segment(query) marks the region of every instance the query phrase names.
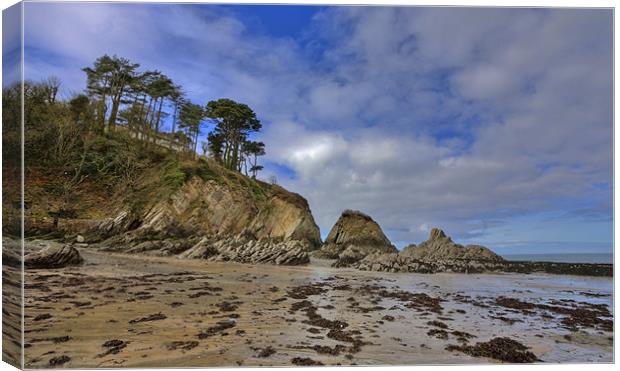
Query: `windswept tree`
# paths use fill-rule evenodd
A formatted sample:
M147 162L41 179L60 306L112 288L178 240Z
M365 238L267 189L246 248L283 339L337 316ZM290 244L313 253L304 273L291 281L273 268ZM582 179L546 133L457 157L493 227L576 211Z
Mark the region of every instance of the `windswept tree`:
M265 146L263 142L251 141L246 141L243 145L243 154L245 161L249 162L250 166L249 170L252 174L252 178L256 178L257 172L263 170L263 166L258 164L258 157L265 155ZM247 170L247 163L246 165L245 165Z
M108 128L113 129L116 123L121 101L129 86L136 77L136 70L140 64L131 63L128 59L112 56L104 55L96 60L92 67L87 67L83 69L87 76L87 91L90 96L98 100L98 121L102 129L105 129L105 122L109 99L111 109L108 121Z
M220 99L215 101L210 101L207 105L207 117L211 118L216 124L212 138L221 141L221 159L224 166L229 169L239 171L243 156L242 151L243 145L246 141L249 134L260 130L262 126L253 110L245 104L238 103L229 99Z
M187 100L182 87L174 83L168 76L157 70L139 71L139 64L131 62L127 59L116 56L103 55L95 60L92 66L83 69L87 76L86 95L76 96L67 104L54 104L58 92L59 80L52 78L42 84L42 99L51 106L59 107L69 107L74 124L86 123L88 130L105 132L113 129L118 125L126 126L129 136L140 141L141 145L146 147L152 144L182 151L184 147L196 154L204 118L211 118L215 128L207 134L207 142L201 146L203 154L207 153L226 168L244 173L256 177L258 172L264 168L258 164L258 157L265 155L265 144L251 140L262 126L254 111L246 105L230 99L220 99L208 102L205 108ZM171 116L171 126L163 128L163 123ZM163 133L169 128L171 133Z
M194 153L196 152L197 148L198 139L202 123L205 117L205 112L202 106L194 104L190 102L185 102L181 107L179 118L180 122L180 128L186 130L189 138L192 138L192 144Z
M185 102L185 98L184 93L180 85L174 85L169 97L172 102L174 109L172 119L172 125L171 132L174 133L176 132L178 117L179 109L184 102Z
M139 129L140 137L145 138L149 141L155 142L158 134L161 130L162 119L169 115L164 110L166 103L166 99L172 101L172 97L176 94L177 86L175 86L170 78L158 71L146 71L135 76L127 90L127 97L121 102L126 105L126 109L122 112L120 117L132 130Z
M162 115L162 111L165 100L171 97L174 92L175 87L171 79L164 74L160 74L148 85L147 90L154 101L151 117L149 124L157 135L160 131L160 124Z

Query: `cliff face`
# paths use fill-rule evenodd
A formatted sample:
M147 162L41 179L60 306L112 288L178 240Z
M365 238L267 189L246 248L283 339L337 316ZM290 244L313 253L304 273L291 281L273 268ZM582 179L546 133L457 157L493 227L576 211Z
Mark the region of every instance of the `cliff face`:
M342 214L338 220L332 228L320 250L313 254L317 258L340 259L335 265L338 266L342 265L344 261L350 262L358 260L372 253L393 253L397 252L396 248L392 245L379 226L371 217L358 211L346 210Z
M312 247L316 247L320 242L320 234L305 200L300 196L290 193L279 187L262 185L264 194L258 199L251 197L245 188L235 187L212 180L204 180L198 177L193 177L168 198L155 201L143 214L135 216L134 226L139 224L134 233L142 235L156 235L160 237L202 236L227 237L243 234L252 236L257 239L298 240L306 242ZM119 216L130 214L125 209ZM132 225L128 222L127 227Z
M224 173L222 177L215 179L206 179L196 176L190 179L168 197L154 200L137 213L126 209L120 211L117 216L104 220L88 233L88 238L96 240L101 238L103 247L109 250L158 255L176 255L180 257L255 263L303 264L308 262L308 253L320 245L320 233L305 199L278 186L241 178L241 175Z
M129 187L114 189L107 198L89 188L77 193L76 202L72 206L79 211L77 215L65 216L55 222L41 211L45 202L38 202L36 197L32 197L40 217L28 217L31 233L39 235L53 231L56 236L63 236L70 241L83 238L86 243L108 250L157 255L177 255L188 258L203 258L249 262L268 262L282 264L300 264L308 261L308 253L321 245L319 229L314 220L307 202L304 198L279 186L265 183L226 169L211 160L173 162L152 167L142 173L138 182ZM208 258L200 252L207 244L210 252ZM85 198L99 202L83 202Z

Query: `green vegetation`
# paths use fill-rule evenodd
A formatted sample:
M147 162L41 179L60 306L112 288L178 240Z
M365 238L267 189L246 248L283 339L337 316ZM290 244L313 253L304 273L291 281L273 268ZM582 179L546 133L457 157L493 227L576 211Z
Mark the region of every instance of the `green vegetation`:
M70 106L76 122L81 116L90 118L92 128L101 133L114 132L119 125L127 129L133 136L141 139L148 143L154 143L179 150L184 149L196 154L199 139L205 119L209 118L214 127L208 135L208 143L203 151L222 163L226 168L256 175L262 168L257 162L257 157L265 154L263 143L250 141L248 137L252 133L258 132L262 126L253 110L248 106L229 99L221 99L209 102L204 106L190 102L180 87L160 71L138 71L140 65L121 57L104 55L96 60L92 66L83 69L87 76L86 96L82 95L72 98ZM51 83L47 83L47 94L55 98L60 82L54 78ZM172 115L171 132L163 132L162 127L163 119ZM88 105L93 106L87 116Z
M256 157L265 154L264 149L264 144L260 142L254 142L247 139L250 133L259 131L262 126L256 115L247 105L237 103L229 99L220 99L216 101L212 101L207 104L207 116L216 121L216 127L209 136L210 148L215 157L219 161L223 163L226 168L241 171L244 164L246 175L248 171L247 160L254 156L255 161L250 170L255 178L256 171L260 170L256 163Z
M97 59L92 66L83 69L87 77L85 92L64 100L59 98L61 82L53 77L40 82L25 82L23 88L25 137L24 146L26 163L27 201L31 198L38 204L32 215L43 213L54 219L81 216L80 208L100 209L115 202L101 203L114 197L125 202L134 211L138 212L153 200L170 195L193 177L242 188L252 198L264 200L270 186L254 179L262 168L256 159L265 154L265 144L248 139L262 128L256 114L246 105L225 98L210 102L203 106L190 102L181 88L159 71L139 71L139 65L123 58L105 55ZM3 89L3 154L6 173L21 166L16 154L21 151L21 85L17 84ZM198 156L196 152L200 135L205 133L209 141L202 144L203 156ZM203 133L206 127L211 127L212 131ZM162 130L167 125L171 131Z

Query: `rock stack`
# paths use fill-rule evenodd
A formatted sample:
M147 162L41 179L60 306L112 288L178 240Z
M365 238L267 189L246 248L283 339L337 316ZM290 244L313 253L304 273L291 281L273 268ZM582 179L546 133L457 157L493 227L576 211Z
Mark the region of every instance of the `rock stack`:
M414 259L430 261L451 260L464 260L487 261L493 261L496 262L505 260L487 248L479 245L470 245L464 246L454 243L450 237L446 236L443 230L434 227L431 231L429 239L419 245L410 245L404 248L400 255Z
M371 254L351 265L362 270L398 272L413 272L424 273L447 272L475 273L502 269L504 259L487 248L482 246L474 245L463 246L455 243L441 229L432 228L429 239L418 246L414 245L409 245L399 253L383 254Z
M312 254L314 257L326 259L338 259L334 266L347 266L366 257L367 255L375 253L396 253L397 249L392 245L379 226L371 217L359 211L345 210L342 214L329 233L321 249Z

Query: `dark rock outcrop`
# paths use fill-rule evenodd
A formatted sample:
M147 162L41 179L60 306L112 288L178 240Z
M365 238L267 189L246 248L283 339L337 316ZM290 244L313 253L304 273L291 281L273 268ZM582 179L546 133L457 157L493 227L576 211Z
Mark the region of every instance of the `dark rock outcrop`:
M24 265L26 268L39 269L47 269L62 268L68 266L78 265L82 263L83 259L77 250L70 244L52 244L41 250L27 254L24 259Z
M443 230L434 227L431 231L429 239L417 246L413 245L406 246L400 254L407 257L418 260L430 261L447 260L489 261L503 261L504 259L487 248L479 245L470 245L464 246L454 243L450 237L446 236Z
M479 245L472 245L464 246L454 243L442 230L435 228L431 232L430 238L418 246L410 245L399 253L374 253L348 265L361 270L396 272L434 273L443 272L466 273L500 272L529 273L540 273L563 274L593 276L613 276L613 265L609 264L534 262L507 261L487 248Z
M395 253L397 250L385 235L378 224L369 216L359 211L345 210L332 228L320 250L317 251L312 255L318 258L333 259L338 259L334 266L346 266L362 259L370 254L377 253Z
M19 241L6 237L2 237L2 264L15 268L21 268L21 263L22 259L21 254L21 245Z
M197 259L203 259L211 261L232 261L244 263L271 263L279 265L297 265L309 263L309 257L308 252L310 248L307 242L293 240L277 242L266 239L260 240L253 239L243 235L225 239L220 239L204 238L189 249L180 254L179 257Z
M359 260L347 265L363 270L428 273L441 272L454 272L473 273L486 271L489 263L498 263L504 261L501 257L485 247L476 245L464 246L454 243L441 229L432 228L429 239L418 246L410 245L399 253L376 253L370 254Z

